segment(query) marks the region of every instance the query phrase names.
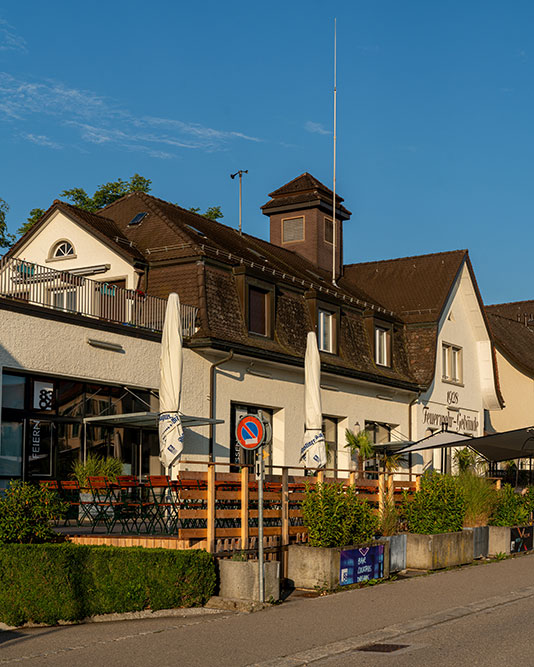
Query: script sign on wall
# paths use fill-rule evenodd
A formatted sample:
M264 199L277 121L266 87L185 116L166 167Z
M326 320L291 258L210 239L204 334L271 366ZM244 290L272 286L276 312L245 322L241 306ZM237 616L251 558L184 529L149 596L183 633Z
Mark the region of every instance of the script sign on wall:
M384 577L384 545L380 544L358 549L342 550L340 556L340 585L346 585L353 584L373 579L378 579Z

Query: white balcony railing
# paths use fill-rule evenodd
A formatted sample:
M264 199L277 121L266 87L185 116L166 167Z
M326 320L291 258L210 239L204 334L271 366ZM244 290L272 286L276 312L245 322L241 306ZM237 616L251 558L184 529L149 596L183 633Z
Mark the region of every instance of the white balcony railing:
M124 289L102 281L96 281L65 271L60 271L22 260L3 257L0 261L0 296L64 312L69 312L103 320L154 331L162 331L167 300L145 294L141 291ZM181 304L182 331L184 337L191 337L195 332L197 307Z

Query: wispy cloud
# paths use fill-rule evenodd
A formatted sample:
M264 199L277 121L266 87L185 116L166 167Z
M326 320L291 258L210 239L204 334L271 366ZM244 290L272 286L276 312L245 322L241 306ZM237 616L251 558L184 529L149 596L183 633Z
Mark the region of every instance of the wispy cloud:
M57 149L61 149L62 147L61 145L47 137L46 135L38 135L31 133L26 133L21 136L27 140L31 142L40 146L50 148Z
M15 28L8 23L8 22L0 17L0 51L12 51L27 52L26 41L16 32Z
M307 121L304 126L305 130L311 133L314 133L322 135L330 135L331 131L327 129L320 123L315 122L311 121Z
M222 150L232 141L260 142L264 140L238 131L217 129L179 119L141 116L139 117L110 100L91 91L71 88L57 81L23 81L0 71L0 120L23 124L38 116L46 116L56 124L56 128L70 128L74 130L78 139L87 144L112 146L117 149L143 152L155 158L168 159L175 156L176 152L184 149L211 151ZM55 148L56 140L29 132L21 134L32 143L39 143L36 138L42 140L41 145ZM45 145L44 140L51 142Z

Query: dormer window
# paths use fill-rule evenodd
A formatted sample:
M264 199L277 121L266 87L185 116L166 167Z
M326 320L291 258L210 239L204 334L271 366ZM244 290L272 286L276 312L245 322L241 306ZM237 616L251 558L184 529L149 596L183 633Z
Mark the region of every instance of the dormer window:
M317 330L318 346L320 351L331 353L335 353L336 349L336 313L322 308L318 308L318 332Z
M249 333L260 336L268 337L272 337L274 317L274 287L260 281L251 280L247 285L247 315L248 329Z
M377 365L389 367L391 366L391 361L392 357L391 350L391 331L389 328L381 326L375 326L375 362Z
M52 247L50 254L50 259L58 259L69 258L75 257L75 253L73 245L67 240L62 241L58 242Z

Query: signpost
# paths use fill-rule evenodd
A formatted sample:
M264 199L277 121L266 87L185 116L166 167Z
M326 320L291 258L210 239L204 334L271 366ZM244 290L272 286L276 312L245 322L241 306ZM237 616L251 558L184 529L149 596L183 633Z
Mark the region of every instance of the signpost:
M250 451L257 450L256 457L256 464L257 478L259 479L258 488L258 554L259 576L259 597L261 602L264 602L264 560L263 537L263 496L264 474L263 447L270 437L270 430L269 425L263 418L260 410L258 416L254 415L248 414L241 418L238 423L236 429L236 437L239 444L243 449Z

